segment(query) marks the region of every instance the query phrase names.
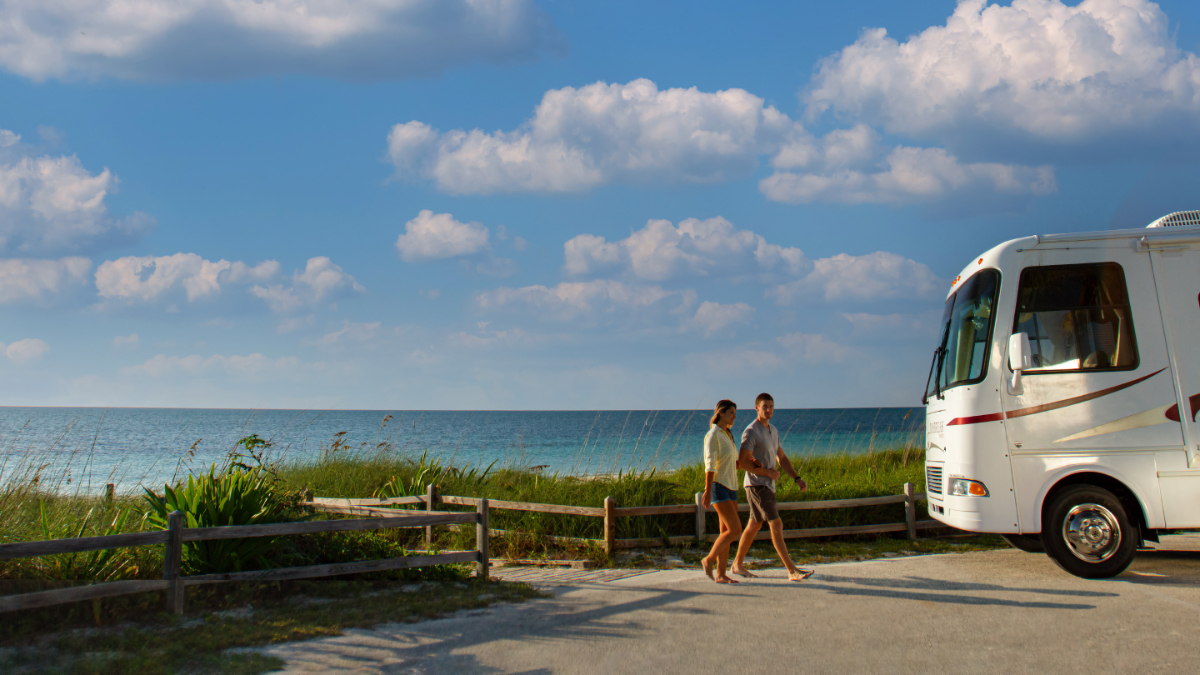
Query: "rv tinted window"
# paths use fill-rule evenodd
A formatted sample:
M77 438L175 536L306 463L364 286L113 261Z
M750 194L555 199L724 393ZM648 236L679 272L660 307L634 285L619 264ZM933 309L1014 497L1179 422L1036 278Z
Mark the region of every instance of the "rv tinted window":
M1020 281L1014 331L1028 334L1032 352L1032 368L1026 373L1127 369L1137 367L1138 359L1127 291L1122 269L1116 262L1103 264L1033 267L1023 270Z

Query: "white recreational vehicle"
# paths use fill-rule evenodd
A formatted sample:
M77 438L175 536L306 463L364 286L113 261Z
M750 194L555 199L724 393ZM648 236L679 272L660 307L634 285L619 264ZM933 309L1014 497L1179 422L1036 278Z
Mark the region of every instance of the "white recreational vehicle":
M1021 550L1044 551L1065 570L1082 577L1103 578L1122 573L1143 541L1170 530L1200 528L1200 264L1200 210L1167 215L1143 229L1027 237L1003 243L973 260L951 284L926 390L926 474L930 516L948 525L968 531L1001 534Z

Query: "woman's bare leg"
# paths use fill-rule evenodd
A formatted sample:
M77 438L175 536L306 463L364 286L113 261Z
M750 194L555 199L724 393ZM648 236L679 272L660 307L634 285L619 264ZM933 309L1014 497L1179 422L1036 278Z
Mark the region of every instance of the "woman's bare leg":
M721 521L721 532L714 544L710 554L703 559L702 564L706 573L718 583L737 583L737 581L729 578L726 573L730 545L741 535L741 525L738 515L736 502L730 500L713 504ZM715 563L716 569L716 576L711 575Z

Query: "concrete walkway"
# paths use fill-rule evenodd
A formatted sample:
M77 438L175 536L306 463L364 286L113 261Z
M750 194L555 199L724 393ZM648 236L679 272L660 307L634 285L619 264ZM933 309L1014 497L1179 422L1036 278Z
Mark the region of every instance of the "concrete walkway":
M809 581L790 584L779 570L766 570L762 579L733 586L714 585L697 570L671 570L609 580L574 578L552 587L554 598L460 613L447 619L414 624L393 624L326 639L277 646L263 651L286 659L291 673L640 673L923 673L953 672L1169 673L1200 672L1200 553L1159 551L1142 554L1127 573L1112 581L1088 581L1068 576L1043 555L1006 550L821 565Z

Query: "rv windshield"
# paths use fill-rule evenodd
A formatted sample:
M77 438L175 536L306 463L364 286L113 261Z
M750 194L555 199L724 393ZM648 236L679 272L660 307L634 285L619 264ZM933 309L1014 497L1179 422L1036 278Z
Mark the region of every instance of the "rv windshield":
M972 276L946 302L940 326L938 346L934 354L923 402L951 387L981 381L986 370L993 323L993 314L1000 278L998 271L988 268Z

